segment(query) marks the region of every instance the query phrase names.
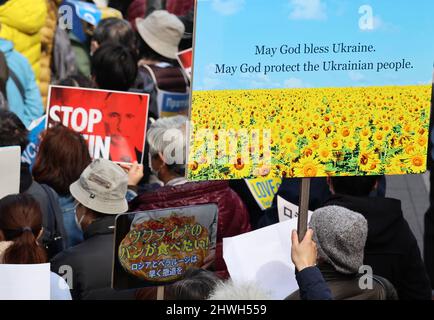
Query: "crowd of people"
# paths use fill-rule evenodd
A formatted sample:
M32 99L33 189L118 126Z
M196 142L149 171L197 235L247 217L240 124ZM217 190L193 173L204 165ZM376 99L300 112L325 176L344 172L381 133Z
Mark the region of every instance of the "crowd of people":
M194 0L124 0L96 1L104 17L95 27L82 21L85 37L80 39L70 30L63 29L58 24L60 0L0 0L0 147L20 146L22 151L28 146L29 123L43 116L50 84L86 88L92 88L150 94L150 104L145 153L143 164L119 165L104 159L91 159L85 139L78 133L59 124L43 131L34 166L21 162L19 194L8 196L0 200L0 264L28 264L51 263L51 298L64 300L109 299L157 299L157 288L118 290L111 289L115 216L122 213L214 203L218 206L217 242L201 269L189 269L182 279L166 287L165 300L271 299L270 295L253 283L243 285L232 282L223 257L223 238L232 237L279 222L276 201L278 195L298 204L299 181L285 178L271 208L262 212L243 181L223 181L189 182L186 178L186 151L182 163L169 163L163 154L168 143L163 137L168 130L177 129L182 136L176 140L178 150L186 150L188 117L184 113L169 118L160 116L159 92L189 93L191 83L176 59L178 52L192 47ZM312 179L310 209L314 210L307 235L302 239L293 231L291 258L297 270L296 277L300 289L294 293L288 292L288 300L368 299L373 300L431 300L434 282L433 259L433 209L428 212L424 263L417 242L404 217L400 200L385 198L385 177L341 177ZM365 266L372 268L372 286L362 289L360 269ZM70 289L62 277L65 264L74 270Z

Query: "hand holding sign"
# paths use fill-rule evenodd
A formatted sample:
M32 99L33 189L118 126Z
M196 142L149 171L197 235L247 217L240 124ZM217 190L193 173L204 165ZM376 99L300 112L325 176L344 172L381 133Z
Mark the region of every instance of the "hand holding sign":
M309 229L301 242L300 243L296 229L292 231L292 239L291 258L294 264L299 272L306 268L311 267L316 265L317 257L317 248L316 243L312 240L313 234L313 230Z
M141 164L139 165L136 160L132 165L120 164L121 167L125 170L128 175L128 186L137 186L140 181L143 177L144 176L143 169L143 165Z

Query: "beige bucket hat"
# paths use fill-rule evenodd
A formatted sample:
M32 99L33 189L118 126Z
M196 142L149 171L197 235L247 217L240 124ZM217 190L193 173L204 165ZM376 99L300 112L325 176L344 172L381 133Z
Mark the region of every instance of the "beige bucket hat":
M128 177L124 170L109 160L96 159L84 170L79 179L70 186L71 195L80 203L84 206L99 213L116 215L128 211L128 204L126 199L126 195L128 187Z
M136 24L138 32L144 41L155 51L166 58L173 59L177 59L178 47L186 28L179 18L165 10L156 10L144 19L142 18L136 18Z

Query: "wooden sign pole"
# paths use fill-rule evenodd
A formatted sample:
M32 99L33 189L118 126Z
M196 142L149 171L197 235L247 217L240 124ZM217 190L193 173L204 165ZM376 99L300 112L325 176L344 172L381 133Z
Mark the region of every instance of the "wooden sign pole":
M299 241L302 241L307 231L308 221L309 202L310 192L310 182L311 182L310 178L302 178L301 183L300 198L299 203L298 226L297 226Z
M164 300L164 293L165 287L163 286L158 286L157 289L157 300Z

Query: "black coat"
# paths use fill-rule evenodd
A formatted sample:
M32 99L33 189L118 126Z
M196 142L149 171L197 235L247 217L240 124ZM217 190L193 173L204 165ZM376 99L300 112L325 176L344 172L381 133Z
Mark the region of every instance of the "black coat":
M324 279L319 268L315 267L304 268L301 272L296 272L296 278L299 288L300 300L334 300L330 289Z
M52 271L57 273L62 276L61 270L61 266L70 266L72 269L72 279L73 287L71 291L72 298L80 300L87 299L135 299L131 292L117 292L111 288L111 280L113 260L114 226L115 216L107 216L92 223L84 233L84 242L78 245L58 254L52 259L51 264Z
M399 200L384 198L369 198L335 195L330 198L324 206L334 205L343 207L361 214L368 220L368 233L367 242L365 248L365 255L364 264L372 267L374 274L388 279L395 287L401 300L414 300L431 299L431 289L427 274L423 263L417 242L407 222L404 218Z

